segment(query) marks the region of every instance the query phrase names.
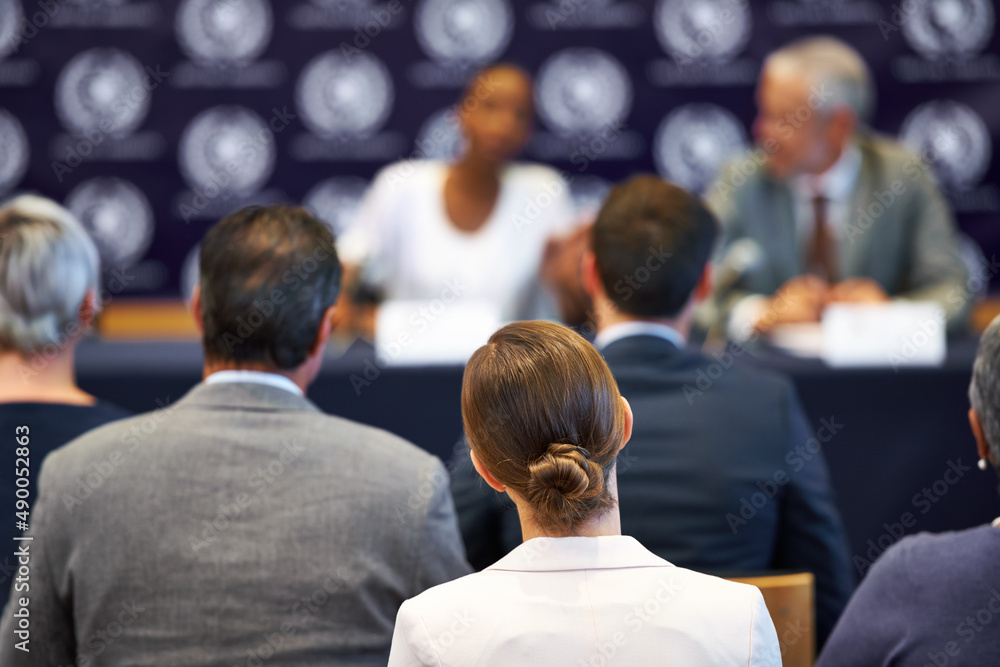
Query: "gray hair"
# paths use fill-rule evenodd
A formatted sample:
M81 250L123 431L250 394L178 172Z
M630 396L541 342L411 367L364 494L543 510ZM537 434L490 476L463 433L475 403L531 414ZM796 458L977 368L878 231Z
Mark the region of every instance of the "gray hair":
M990 323L981 336L975 361L969 391L969 399L979 418L989 447L990 458L995 463L1000 463L1000 315Z
M794 70L806 76L811 86L819 86L824 92L829 91L817 108L822 113L828 113L838 108L847 107L853 111L861 123L868 123L874 108L875 93L870 72L864 60L856 50L840 40L826 36L804 38L794 42L771 54L765 62L765 68L775 67Z
M52 200L32 195L21 195L0 207L0 348L29 354L49 345L60 346L79 329L79 309L89 288L98 293L100 263L97 249L84 228L70 212Z

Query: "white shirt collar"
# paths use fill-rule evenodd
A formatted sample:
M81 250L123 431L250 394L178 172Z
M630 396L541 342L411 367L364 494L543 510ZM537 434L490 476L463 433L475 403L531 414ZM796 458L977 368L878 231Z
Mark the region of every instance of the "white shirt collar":
M584 537L536 537L521 544L485 570L526 571L560 571L641 567L675 567L670 563L650 552L631 536L612 536Z
M212 373L204 380L205 384L230 383L244 382L268 385L291 392L300 396L305 395L300 387L287 377L275 373L252 370L223 370Z
M685 338L675 329L663 323L640 321L630 321L612 325L602 330L596 337L593 345L600 350L614 342L627 337L642 335L648 335L662 338L667 340L682 350L686 344Z
M854 188L861 166L861 152L855 142L850 142L836 162L824 172L818 175L799 175L792 180L793 188L799 197L809 199L821 195L829 201L836 202L848 200Z

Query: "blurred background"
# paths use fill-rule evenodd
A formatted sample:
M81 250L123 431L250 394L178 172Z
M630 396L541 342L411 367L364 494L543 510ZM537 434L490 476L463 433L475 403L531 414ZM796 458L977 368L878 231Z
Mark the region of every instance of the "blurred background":
M874 129L903 139L932 164L964 232L990 258L1000 247L998 170L992 153L1000 134L1000 60L993 3L988 0L759 0L389 0L0 0L0 198L32 191L61 201L81 219L101 249L106 285L115 301L183 299L196 281L197 244L207 227L245 203L304 202L340 233L373 175L387 163L406 157L451 157L462 140L451 111L472 71L493 60L513 61L535 76L538 121L523 158L550 164L565 173L582 216L594 211L611 183L637 171L653 171L688 188L703 190L724 161L750 146L755 108L753 90L765 54L795 38L821 32L841 37L864 54L876 77L878 98ZM943 133L954 140L933 144Z

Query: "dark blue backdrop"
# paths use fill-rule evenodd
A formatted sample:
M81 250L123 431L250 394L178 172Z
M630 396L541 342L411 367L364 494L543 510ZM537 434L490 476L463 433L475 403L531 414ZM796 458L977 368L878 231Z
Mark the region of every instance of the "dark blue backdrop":
M905 139L932 161L965 230L991 255L1000 248L998 170L991 151L1000 133L1000 62L993 4L988 0L763 0L570 0L556 1L464 0L0 0L0 196L31 190L63 201L82 218L98 243L107 269L115 269L127 296L175 296L191 283L191 255L206 227L221 215L247 202L306 201L339 230L374 173L387 162L416 154L446 158L461 146L449 111L471 70L493 59L515 60L536 76L539 121L524 158L548 162L568 173L582 209L598 202L609 182L638 170L654 170L689 187L702 188L722 161L747 144L754 111L753 88L764 55L793 38L821 31L837 35L860 49L874 70L880 92L874 127Z

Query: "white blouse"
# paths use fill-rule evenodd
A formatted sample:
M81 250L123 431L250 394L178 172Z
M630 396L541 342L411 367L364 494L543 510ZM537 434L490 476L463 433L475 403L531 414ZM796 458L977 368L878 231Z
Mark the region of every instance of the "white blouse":
M388 667L511 666L527 665L581 667L609 665L676 667L726 666L781 667L778 638L759 589L677 567L647 551L636 539L627 536L533 538L487 569L432 588L403 603L397 615Z
M459 298L490 301L496 305L503 321L536 317L540 295L538 275L546 242L551 236L570 231L573 217L568 185L556 170L540 165L521 163L509 164L502 173L499 195L491 215L476 232L461 231L448 219L444 204L444 186L449 167L445 161L403 161L386 167L378 174L359 207L355 220L337 243L343 261L364 266L365 281L382 287L386 300L416 300L451 299L457 293Z

